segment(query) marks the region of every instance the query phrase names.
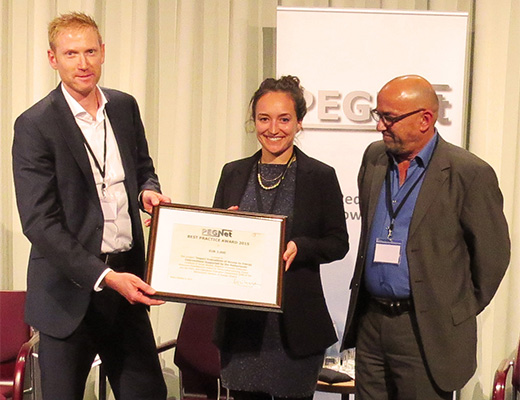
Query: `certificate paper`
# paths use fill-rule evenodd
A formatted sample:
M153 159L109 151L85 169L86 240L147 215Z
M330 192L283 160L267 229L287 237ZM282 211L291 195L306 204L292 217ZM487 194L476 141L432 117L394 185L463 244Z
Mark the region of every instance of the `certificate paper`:
M158 292L154 297L169 301L192 302L223 306L276 311L281 311L283 267L282 257L284 246L285 217L272 215L221 210L203 207L196 207L173 204L162 204L154 209L150 236L146 280Z

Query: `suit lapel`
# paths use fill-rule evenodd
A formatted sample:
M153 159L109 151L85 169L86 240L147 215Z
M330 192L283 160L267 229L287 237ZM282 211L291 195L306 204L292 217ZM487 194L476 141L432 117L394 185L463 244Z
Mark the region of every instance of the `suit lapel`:
M66 142L70 150L71 155L76 161L79 167L83 173L88 183L89 188L93 189L88 192L98 200L95 186L95 182L90 163L84 144L83 135L75 120L70 108L65 99L60 84L51 94L52 103L55 111L53 117L56 124L59 128L58 131Z
M235 205L239 205L243 195L246 189L250 174L252 169L260 157L262 152L257 151L254 155L248 158L244 159L242 163L233 170L233 174L230 184L229 198L225 198L228 202L227 206Z
M366 199L367 205L367 220L368 224L366 228L371 229L371 225L374 217L378 202L388 166L388 157L386 152L382 152L375 161L374 166L372 171L367 171L367 174L371 174L373 176L367 176L368 182L371 182L369 189L368 198Z
M446 142L439 136L439 141L436 149L432 157L418 196L411 221L409 233L409 237L411 237L420 224L426 213L439 192L441 187L449 175L448 172L450 165L448 161L445 157Z
M108 117L117 143L125 174L125 183L127 186L128 193L137 193L138 189L136 186L135 172L136 168L131 151L131 147L127 140L127 134L124 121L122 118L123 112L117 108L118 104L114 101L110 101L110 94L106 90L102 90L108 101L105 106L106 113Z
M252 165L251 167L243 170L238 169L234 171L235 175L233 181L234 179L234 185L237 190L232 190L230 194L230 198L229 205L239 205L247 185L247 182L249 178L249 174L245 171L251 171Z
M297 163L295 189L292 230L291 232L286 232L286 239L293 237L292 232L298 233L301 232L301 225L307 216L304 215L299 215L306 210L312 209L312 205L316 191L316 187L312 185L316 182L312 178L313 170L309 166L309 157L303 153L295 145L294 150L297 157Z

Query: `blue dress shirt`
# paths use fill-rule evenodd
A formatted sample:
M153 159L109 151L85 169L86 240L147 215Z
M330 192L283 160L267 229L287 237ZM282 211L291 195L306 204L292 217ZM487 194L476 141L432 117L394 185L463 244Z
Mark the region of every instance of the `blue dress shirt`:
M410 298L411 294L409 279L408 261L406 254L406 250L409 228L418 195L425 176L424 172L428 166L438 140L438 132L434 136L410 163L405 181L400 188L399 183L399 174L397 161L391 155L390 170L390 187L392 206L395 211L410 190L412 190L395 219L392 234L392 240L401 243L400 259L398 264L375 262L374 257L376 243L377 239L387 240L392 211L388 209L387 198L387 183L385 178L379 198L371 229L367 252L365 274L365 285L368 291L372 296L391 299L405 299Z

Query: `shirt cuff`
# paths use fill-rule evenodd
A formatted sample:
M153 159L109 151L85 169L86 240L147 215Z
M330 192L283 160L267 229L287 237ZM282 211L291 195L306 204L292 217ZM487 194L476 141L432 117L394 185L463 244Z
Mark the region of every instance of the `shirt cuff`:
M94 286L94 290L95 292L99 292L102 291L104 287L100 286L104 278L108 273L112 271L112 269L110 268L106 268L108 269L105 269L96 282Z
M144 191L149 189L144 189L140 191L138 195L138 200L139 208L145 213L151 216L151 214L147 211L145 209L142 198L143 194Z

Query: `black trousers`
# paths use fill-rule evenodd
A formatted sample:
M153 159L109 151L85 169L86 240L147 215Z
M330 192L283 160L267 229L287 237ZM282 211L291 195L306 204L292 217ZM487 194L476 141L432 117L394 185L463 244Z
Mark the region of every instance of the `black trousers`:
M370 304L367 310L361 318L358 330L356 352L356 400L450 400L454 397L452 392L445 392L439 389L431 377L424 358L417 326L413 311L394 316L390 316L382 312L377 306Z
M83 400L86 380L95 356L99 353L116 399L121 400L166 400L167 392L157 354L155 341L147 310L144 305L131 305L120 294L106 287L102 292L93 293L91 303L83 321L72 335L64 339L59 339L40 333L39 360L42 377L42 391L44 400Z

